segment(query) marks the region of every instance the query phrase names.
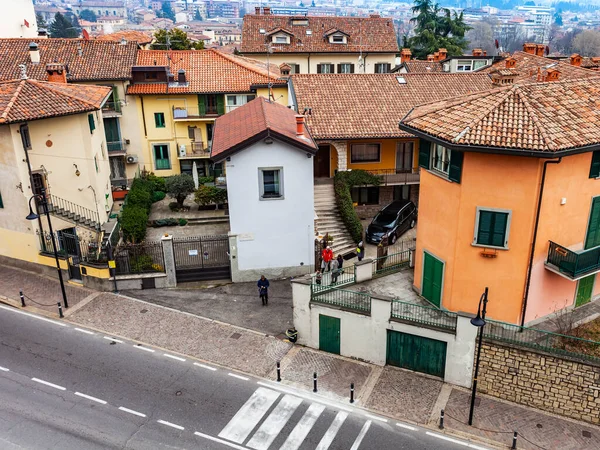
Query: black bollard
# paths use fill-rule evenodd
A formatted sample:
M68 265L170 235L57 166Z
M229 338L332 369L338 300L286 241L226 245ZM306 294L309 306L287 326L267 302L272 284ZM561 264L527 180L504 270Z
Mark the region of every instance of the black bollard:
M61 303L59 302L57 303L59 311L59 316L60 318L64 318L62 307Z
M512 450L516 450L517 448L517 437L518 435L517 431L514 431L512 444L511 449Z
M350 390L350 403L354 403L354 383L351 383Z
M318 373L314 372L313 377L314 384L313 391L314 392L316 393L317 391L317 374Z
M439 428L442 429L444 429L444 411L443 409L441 410L440 419Z
M25 298L22 290L20 290L20 296L21 302L21 306L24 307L26 306L25 302Z
M277 382L281 382L281 375L280 366L280 362L277 362Z

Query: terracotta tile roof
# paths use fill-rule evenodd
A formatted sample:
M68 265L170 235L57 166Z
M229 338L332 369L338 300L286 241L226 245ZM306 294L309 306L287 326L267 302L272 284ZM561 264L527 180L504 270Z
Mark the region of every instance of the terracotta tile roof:
M411 60L400 64L399 68L402 67L406 68L407 73L443 73L443 66L441 62L436 62L417 60Z
M128 94L204 93L245 92L250 92L250 85L271 83L285 85L286 81L277 79L281 76L278 66L271 64L269 74L266 63L221 52L211 49L205 50L166 51L162 50L140 50L137 55L137 66L169 66L172 73L176 75L180 69L186 70L187 87L167 87L167 83L136 83L128 86Z
M315 139L390 138L410 136L410 134L398 128L398 122L415 106L431 100L439 100L450 97L490 89L492 85L487 74L463 74L436 73L432 74L320 74L292 75L291 82L300 113L306 108L311 108L312 114L307 116L307 122Z
M249 102L220 117L216 120L211 153L212 158L218 157L222 158L254 142L253 138L261 139L266 132L275 139L281 139L304 150L316 151L317 147L306 128L304 135L298 136L296 132L296 112L289 108L275 102L271 103L261 96Z
M20 78L19 64L27 65L27 75L31 78L47 81L46 64L56 62L65 64L68 68L68 81L128 80L131 76L131 68L135 63L137 44L133 42L123 45L117 42L77 39L28 39L21 38L17 39L0 39L0 80L7 80ZM31 63L29 52L29 45L32 41L37 43L40 54L40 64ZM79 48L81 48L81 56L79 56Z
M129 42L130 41L136 42L143 45L148 44L152 42L153 38L145 32L133 30L124 30L113 33L101 35L96 38L98 40L118 42L120 43L122 39L124 39Z
M417 130L457 146L480 146L539 152L553 152L591 145L600 145L600 77L592 79L508 86L484 92L423 105L415 109L401 121L405 130Z
M64 83L51 83L27 79L0 81L0 124L26 121L74 114L101 109L101 105L111 92L110 87L87 85L72 85Z
M582 68L591 69L596 69L600 68L600 57L582 57L581 66Z
M337 53L354 52L388 52L395 53L399 52L394 26L391 18L370 18L310 16L297 17L273 15L254 15L246 14L243 20L241 53L266 53L265 45L269 40L267 34L276 29L283 29L293 34L290 44L273 45L273 53L306 52L333 52ZM338 30L348 35L347 44L331 44L324 34L332 30ZM293 19L308 20L308 25L293 25ZM265 30L265 34L259 33L261 29ZM313 33L307 35L307 29Z
M562 80L586 78L596 76L594 73L584 68L571 65L568 60L566 61L555 60L544 57L531 54L521 51L517 51L510 56L516 61L514 69L520 74L515 80L515 82L537 82L538 70L543 71L552 68L560 70L560 79ZM506 63L504 59L491 65L478 72L485 73L489 73L494 70L500 68L506 68Z

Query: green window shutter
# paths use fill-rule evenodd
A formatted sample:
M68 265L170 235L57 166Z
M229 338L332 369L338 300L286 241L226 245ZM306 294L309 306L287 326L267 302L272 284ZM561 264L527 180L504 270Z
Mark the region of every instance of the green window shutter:
M350 66L350 73L355 73L354 69L355 67L354 63L353 65L352 63Z
M488 245L498 247L504 247L507 245L506 238L508 219L508 213L480 210L479 213L479 221L477 235L477 244L482 245Z
M600 197L596 197L593 199L592 206L588 226L585 244L585 250L600 245Z
M205 95L201 94L199 95L198 95L199 115L202 116L206 115L206 100Z
M164 113L154 113L155 123L156 128L164 128L165 126L165 122Z
M2 197L0 192L0 208L4 208Z
M95 123L93 114L88 114L88 124L89 122L90 133L94 133L93 132L95 129Z
M419 144L419 166L428 169L430 168L431 148L431 142L427 141L423 139L420 139Z
M225 100L224 95L218 95L217 98L217 114L220 115L225 114Z
M322 68L321 64L317 64L317 74L320 74L322 69Z
M461 179L463 160L464 155L463 152L455 151L451 151L450 158L449 174L448 176L449 180L459 183L461 182Z
M592 159L590 171L589 178L596 178L600 177L600 151L594 151L592 155Z

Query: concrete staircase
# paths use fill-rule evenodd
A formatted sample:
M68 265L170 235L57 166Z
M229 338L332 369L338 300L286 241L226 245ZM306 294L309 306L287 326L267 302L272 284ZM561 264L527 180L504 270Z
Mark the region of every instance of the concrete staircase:
M314 186L314 203L318 234L323 236L327 233L334 238L332 246L335 255L339 254L343 255L354 250L356 246L348 232L340 216L338 207L336 206L333 184L318 184Z

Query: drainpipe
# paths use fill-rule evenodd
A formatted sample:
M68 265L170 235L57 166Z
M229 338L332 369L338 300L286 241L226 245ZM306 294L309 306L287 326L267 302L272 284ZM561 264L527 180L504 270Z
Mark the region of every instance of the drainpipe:
M538 202L534 226L534 232L531 247L526 280L525 290L522 307L522 313L520 326L523 327L525 320L529 292L531 279L531 274L537 238L539 220L541 211L547 166L549 164L558 164L562 161L562 157L560 157L556 160L549 160L544 162L542 177L539 191Z
M308 53L308 74L312 73L310 71L310 53Z

